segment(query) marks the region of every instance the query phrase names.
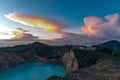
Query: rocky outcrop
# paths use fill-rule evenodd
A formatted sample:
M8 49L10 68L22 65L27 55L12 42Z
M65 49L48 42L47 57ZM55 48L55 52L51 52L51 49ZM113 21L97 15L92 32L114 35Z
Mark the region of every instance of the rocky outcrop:
M61 57L61 59L63 63L63 64L66 68L67 73L72 72L70 71L78 70L78 62L76 57L75 56L74 52L71 50L68 52L67 51L63 57Z
M48 59L47 63L59 65L65 66L62 64L64 63L61 58L54 58L52 59Z
M22 58L12 53L4 53L4 54L0 56L0 71L2 71L10 67L12 67L20 64L25 62L26 61Z
M74 46L76 47L72 46L73 47L66 45L68 46L51 46L47 45L37 42L34 43L26 45L20 45L12 47L0 48L0 71L1 71L10 67L12 67L22 63L29 62L47 63L49 63L63 65L66 69L67 73L69 73L73 71L78 70L82 68L89 67L93 65L97 60L99 58L95 51L91 51L81 50L80 51L79 46ZM78 49L75 49L76 48Z
M67 74L67 75L64 80L120 80L120 65L118 60L118 62L108 59L107 60L104 53L104 49L103 48L101 53L101 50L90 50L85 49L85 51L82 47L82 50L76 47L74 47L74 48L67 45L68 46L50 46L36 42L36 43L25 45L13 46L15 47L0 48L0 71L2 71L11 67L27 62L47 63L49 63L62 65L66 68ZM55 77L55 76L48 79L50 80L63 80L63 78ZM102 54L102 59L101 57ZM108 53L107 55L109 55ZM104 55L104 59L103 57Z
M82 68L89 67L95 64L96 62L100 57L100 56L99 52L88 50L73 49L70 49L68 53L67 51L63 57L61 57L61 61L62 60L64 66L66 67L67 73L71 72L72 71L78 70Z
M96 65L82 69L72 72L66 76L65 80L120 80L120 63L119 65L117 61L116 63L110 60L104 60L102 59L98 61Z
M73 49L73 52L78 62L78 65L79 69L87 67L89 67L95 64L96 62L101 56L99 52L92 50L83 50L77 49Z
M61 77L55 76L52 76L46 80L63 80L63 78Z
M26 45L20 45L12 47L10 47L0 48L0 71L2 71L11 67L27 62L31 62L44 63L49 63L63 65L63 63L61 59L61 58L67 50L68 49L64 46L50 46L37 42L34 43Z

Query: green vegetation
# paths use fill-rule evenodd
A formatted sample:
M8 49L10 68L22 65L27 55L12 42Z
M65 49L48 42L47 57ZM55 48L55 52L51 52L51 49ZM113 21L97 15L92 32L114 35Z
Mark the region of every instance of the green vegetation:
M94 64L95 64L96 61L101 57L99 52L95 51L88 50L84 50L74 49L73 52L74 52L76 57L78 61L79 68L89 67L90 66Z
M111 54L102 54L102 58L110 60L114 63L116 64L120 64L120 56L117 56L117 57Z
M109 49L115 52L120 52L120 42L115 40L111 40L111 41L106 42L98 45L98 46Z

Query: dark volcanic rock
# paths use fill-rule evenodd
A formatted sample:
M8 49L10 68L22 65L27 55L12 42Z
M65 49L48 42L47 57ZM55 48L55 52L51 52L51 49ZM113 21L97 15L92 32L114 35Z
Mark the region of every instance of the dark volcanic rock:
M65 80L120 80L120 63L119 65L117 61L116 64L114 61L105 59L103 59L99 60L96 64L96 65L89 67L78 70L70 73L66 76Z
M47 79L48 80L63 80L63 78L61 77L55 76L53 76Z
M65 51L67 51L66 47L58 46L59 47L55 46L50 46L37 42L34 43L26 45L20 45L12 47L0 48L0 54L4 53L5 52L11 53L9 52L16 53L20 53L21 56L22 55L27 55L25 54L21 54L21 53L25 53L24 52L34 55L33 54L37 55L41 57L48 58L60 57L63 56Z
M25 62L26 61L22 58L12 53L4 53L4 54L0 56L0 71L2 71L10 67L12 67Z
M48 59L48 61L47 62L52 64L63 65L63 60L62 62L61 58L54 58L52 59Z
M0 48L0 71L2 71L3 70L17 65L20 64L27 62L31 62L46 63L58 64L62 65L63 64L61 59L59 58L62 57L64 55L67 50L68 49L64 46L50 46L37 42L34 43L26 45L20 45L12 47Z
M73 47L66 45L68 46L51 46L36 42L37 43L31 43L33 44L15 46L14 47L0 48L0 71L2 71L9 68L17 65L20 64L27 62L32 62L45 63L49 63L62 65L66 68L67 74L66 78L64 79L60 77L53 76L46 80L120 80L120 64L118 64L119 62L114 61L105 59L105 57L104 58L103 60L103 53L109 52L105 50L105 52L104 51L104 49L94 50L88 49L85 47L82 48L78 46L79 47L75 46L76 47L72 46ZM101 56L102 54L102 58ZM106 54L104 55L105 56Z
M40 57L50 59L54 58L58 58L64 55L64 54L67 50L68 49L64 46L50 46L37 42L34 43L26 45L20 45L12 47L0 48L0 55L4 54L5 53L13 53L24 58L24 59L28 59L32 57L31 56L35 55Z
M96 62L100 57L100 56L99 52L92 50L85 50L73 49L73 51L75 55L76 59L77 58L79 69L87 67L89 67L95 64Z
M61 57L61 59L63 63L63 64L66 68L67 73L72 72L70 71L78 70L82 68L89 67L95 64L97 60L101 57L100 53L92 50L85 50L75 49L71 49L68 53L67 51L63 57Z

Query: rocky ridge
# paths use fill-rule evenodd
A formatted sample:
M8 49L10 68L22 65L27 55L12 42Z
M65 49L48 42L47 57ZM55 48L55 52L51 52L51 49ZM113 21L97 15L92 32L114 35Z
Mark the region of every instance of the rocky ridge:
M109 53L109 51L103 48L96 47L90 48L88 48L84 46L71 46L67 45L63 46L51 46L47 45L37 42L35 43L34 43L26 45L21 45L12 47L0 48L0 71L4 71L4 70L17 65L28 62L46 63L58 64L63 66L65 67L67 72L67 76L63 79L66 80L120 80L119 75L120 75L119 71L120 69L120 65L116 63L119 63L119 60L113 60L107 57L107 58L104 56L109 55L113 56L112 54L107 54L107 52ZM56 78L56 80L60 80L58 79ZM55 77L54 78L55 80Z

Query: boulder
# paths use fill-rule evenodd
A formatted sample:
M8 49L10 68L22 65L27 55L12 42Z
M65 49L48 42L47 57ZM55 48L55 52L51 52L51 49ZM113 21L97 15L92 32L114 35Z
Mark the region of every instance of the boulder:
M48 80L63 80L63 78L61 77L56 76L52 76L47 79Z

